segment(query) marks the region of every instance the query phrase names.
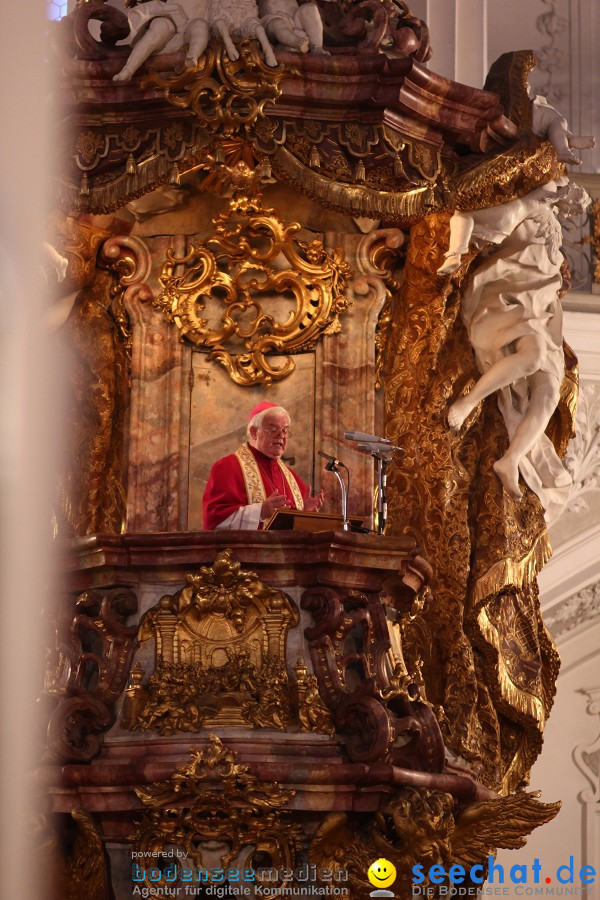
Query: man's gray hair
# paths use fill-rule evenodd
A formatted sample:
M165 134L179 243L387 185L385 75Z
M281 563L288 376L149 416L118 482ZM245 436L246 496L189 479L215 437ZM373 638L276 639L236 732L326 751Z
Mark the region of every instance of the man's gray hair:
M250 429L252 427L260 427L265 417L270 414L284 414L288 419L288 423L290 423L291 419L290 415L286 409L280 406L268 408L255 415L248 423L247 430L247 439L251 440Z

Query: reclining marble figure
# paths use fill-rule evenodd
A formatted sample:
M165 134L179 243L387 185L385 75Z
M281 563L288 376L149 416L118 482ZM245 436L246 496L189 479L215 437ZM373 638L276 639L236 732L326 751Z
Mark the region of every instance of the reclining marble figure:
M470 243L483 248L482 260L475 269L463 296L462 313L481 376L471 391L454 402L448 411L448 423L453 430L459 430L469 415L484 398L498 390L498 403L507 427L510 443L507 452L493 465L508 494L520 500L519 473L539 497L550 522L558 515L567 499L571 478L544 432L558 402L564 370L564 357L562 345L562 313L558 293L562 286L562 236L558 214L568 217L579 215L591 200L585 191L565 178L550 182L522 197L495 207L469 212L457 212L452 216L450 244L445 263L437 272L445 276L456 270Z
M127 10L132 48L125 65L112 79L118 82L128 82L145 61L154 53L178 51L183 45L188 47L185 62L185 67L193 67L207 48L211 35L220 36L223 41L229 58L234 61L240 57L231 37L255 38L260 42L268 66L276 67L277 62L265 31L260 21L258 8L254 0L152 0Z

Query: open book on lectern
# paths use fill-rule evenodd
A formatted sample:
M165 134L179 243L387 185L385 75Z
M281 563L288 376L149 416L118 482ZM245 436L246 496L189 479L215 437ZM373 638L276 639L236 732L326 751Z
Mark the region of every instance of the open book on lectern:
M309 512L302 510L294 510L285 509L276 510L264 525L264 530L294 530L311 532L342 530L343 519L340 515L316 512ZM352 516L348 517L352 531L361 529L363 522L363 517Z

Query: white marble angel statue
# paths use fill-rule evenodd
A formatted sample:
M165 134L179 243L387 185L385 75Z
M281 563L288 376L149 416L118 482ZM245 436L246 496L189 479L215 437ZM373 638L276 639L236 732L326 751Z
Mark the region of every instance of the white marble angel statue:
M474 271L463 297L462 312L481 376L471 391L454 402L447 413L452 430L459 430L467 417L484 398L498 390L498 401L509 435L509 449L493 466L507 492L515 499L520 499L519 473L541 500L548 522L556 519L567 500L571 479L544 432L558 402L564 370L564 357L562 345L562 312L558 296L562 283L562 235L557 213L570 217L581 214L591 200L585 191L565 178L550 182L521 198L490 208L465 213L457 212L452 216L450 244L445 263L437 272L446 276L457 269L470 244L477 246L494 245Z
M315 3L309 2L299 5L297 0L258 0L258 8L262 23L268 36L272 41L277 42L285 49L302 52L309 52L317 54L327 54L323 47L323 25L318 7Z
M186 67L196 66L200 57L207 48L211 34L222 37L230 60L238 60L239 54L232 40L232 36L257 38L261 44L268 66L277 66L277 61L260 20L255 0L164 0L149 0L126 11L129 20L132 49L125 65L112 79L118 82L128 82L144 62L154 53L173 52L184 46L188 47L185 62Z
M533 98L531 107L532 119L532 130L536 135L547 138L553 145L560 161L573 165L581 165L581 159L574 153L572 148L581 149L592 149L595 145L594 137L575 136L570 132L567 121L564 116L548 103L547 99L541 95L537 95Z
M228 55L231 60L239 59L239 54L233 42L231 37L256 38L262 47L267 65L273 67L277 66L277 61L264 28L260 21L258 8L256 0L210 0L210 6L209 15L212 31L222 38Z
M185 61L186 67L195 66L208 44L210 30L208 14L210 0L150 0L125 11L129 20L132 49L125 65L112 79L118 82L128 82L144 62L154 53L175 51L188 44L188 49Z

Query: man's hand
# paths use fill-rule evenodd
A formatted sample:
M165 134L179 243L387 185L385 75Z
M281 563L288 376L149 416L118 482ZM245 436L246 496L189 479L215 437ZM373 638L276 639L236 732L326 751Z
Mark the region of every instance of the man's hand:
M291 505L285 495L279 493L276 489L261 505L260 518L263 522L268 520L277 509L287 508Z
M316 497L310 496L306 499L304 504L305 510L310 512L317 511L322 507L324 500L324 492L322 488L319 493Z

